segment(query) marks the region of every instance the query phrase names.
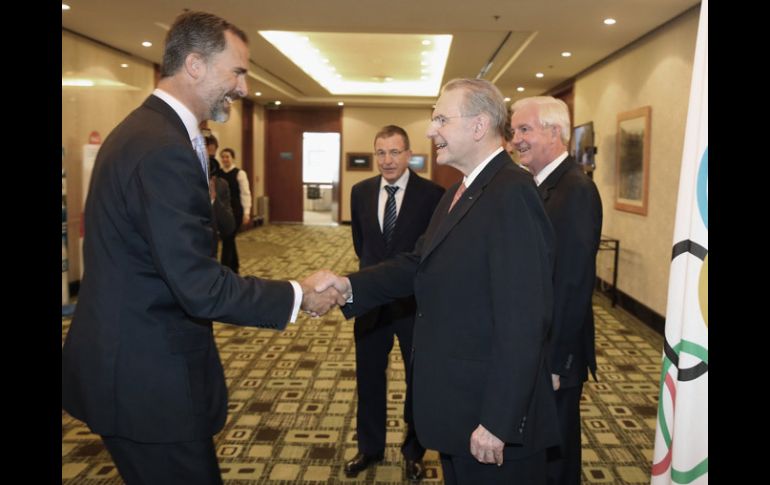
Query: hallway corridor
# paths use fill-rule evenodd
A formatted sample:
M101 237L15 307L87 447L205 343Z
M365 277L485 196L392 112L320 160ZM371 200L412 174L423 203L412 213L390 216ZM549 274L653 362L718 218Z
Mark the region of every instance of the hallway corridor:
M405 383L400 353L395 349L390 353L387 447L384 462L361 473L357 479L346 478L342 470L344 461L355 455L355 356L352 321L346 321L338 310L315 319L303 314L283 332L216 323L214 332L225 370L230 399L227 425L214 439L225 484L365 484L392 485L405 483L399 447L405 427L402 418ZM596 338L599 382L588 381L582 397L584 484L649 484L654 436L663 338L619 309L611 308L607 298L595 294ZM301 278L323 267L343 274L358 270L349 226L266 225L239 235L238 240L242 274L275 279ZM101 442L81 423L62 411L62 484L123 484ZM423 484L443 484L438 453L429 450L425 457L426 475ZM62 318L62 342L71 320Z

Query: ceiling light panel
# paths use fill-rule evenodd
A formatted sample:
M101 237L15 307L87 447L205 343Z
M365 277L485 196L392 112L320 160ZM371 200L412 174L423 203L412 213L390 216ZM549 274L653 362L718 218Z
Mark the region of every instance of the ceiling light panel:
M271 31L259 31L262 36L301 69L332 94L339 95L424 96L438 96L452 40L452 35L333 33ZM423 40L431 40L427 47Z

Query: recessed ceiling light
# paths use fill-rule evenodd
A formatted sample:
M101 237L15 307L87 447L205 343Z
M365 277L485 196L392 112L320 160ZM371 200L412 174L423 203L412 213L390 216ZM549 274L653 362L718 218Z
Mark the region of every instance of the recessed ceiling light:
M511 101L511 98L510 97L506 97L505 96L504 101L507 102Z
M94 81L89 79L75 79L69 78L71 79L62 79L62 86L75 87L91 87L95 86Z
M516 88L518 92L522 92L526 89L525 88L520 86Z
M389 77L385 77L385 81L388 82L394 81L393 80L393 78L388 76Z
M62 11L66 11L70 10L70 6L67 4L62 4Z
M541 72L537 72L535 75L535 77L539 78L543 78L544 76L545 75Z
M569 57L573 54L572 53L568 51L565 51L561 53L562 58L563 57Z
M607 25L614 25L616 22L616 20L612 18L608 18L604 19L603 23Z
M363 41L365 35L367 42L371 41L381 49L393 44L394 38L403 41L404 34L335 34L323 32L260 31L259 34L279 50L301 69L333 95L359 95L363 94L378 95L438 96L452 39L450 35L428 35L422 34L408 35L413 45L421 45L420 53L424 53L411 62L421 62L425 70L419 75L414 68L414 74L405 78L401 75L387 80L384 74L373 80L361 75L360 69L346 70L344 77L337 74L330 66L337 63L339 56L334 52L322 48L330 39L336 42L343 41L354 45ZM304 41L302 37L310 37L310 42ZM329 60L326 64L323 59ZM421 74L427 77L421 78Z
M263 93L258 91L254 93L256 97L257 96L261 96L262 94Z
M273 104L277 105L281 105L281 101L279 100L277 100L273 102L275 103Z
M128 64L127 63L123 63L119 65L121 66L119 67L124 68L128 68Z
M341 101L336 104L339 106L344 106L344 102Z
M143 41L141 45L145 47L151 47L153 45L152 43L148 41Z

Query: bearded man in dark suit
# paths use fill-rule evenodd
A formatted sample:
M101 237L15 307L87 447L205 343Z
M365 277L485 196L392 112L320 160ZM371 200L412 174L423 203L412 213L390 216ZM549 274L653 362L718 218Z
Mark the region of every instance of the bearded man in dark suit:
M313 277L299 283L238 276L212 258L212 211L207 172L208 160L199 124L209 119L221 122L228 120L231 103L245 95L249 53L245 33L220 17L200 12L186 12L177 18L167 34L160 80L153 94L112 131L98 152L85 208L84 271L77 308L62 350L62 407L101 437L126 484L220 484L221 480L212 437L223 428L227 413L227 388L212 329L212 320L278 329L295 320L300 307L315 314L326 312L340 295L315 293Z

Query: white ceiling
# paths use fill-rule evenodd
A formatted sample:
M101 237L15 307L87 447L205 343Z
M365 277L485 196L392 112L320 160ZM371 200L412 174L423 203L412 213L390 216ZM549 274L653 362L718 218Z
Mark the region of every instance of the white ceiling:
M259 34L259 30L276 30L331 33L448 34L454 36L442 82L458 77L476 77L491 59L493 63L483 77L495 83L505 95L513 99L548 92L594 64L698 4L698 0L332 0L65 0L72 10L62 12L62 27L140 58L160 64L164 37L174 18L185 9L206 11L222 16L245 31L250 41L249 97L262 105L279 99L283 105L336 105L341 100L348 106L428 107L435 101L434 97L332 95L289 60ZM411 50L396 42L390 53L374 53L367 66L360 65L361 53L367 51L365 42L351 42L331 37L327 43L334 51L337 70L356 69L373 78L413 69L414 58L419 60L421 45ZM617 24L606 27L602 22L605 17L615 17ZM145 39L154 43L149 49L140 45ZM569 59L559 55L566 50L573 52ZM535 77L536 71L546 74L541 80ZM524 86L525 92L517 92L517 86ZM357 65L345 65L344 58Z

